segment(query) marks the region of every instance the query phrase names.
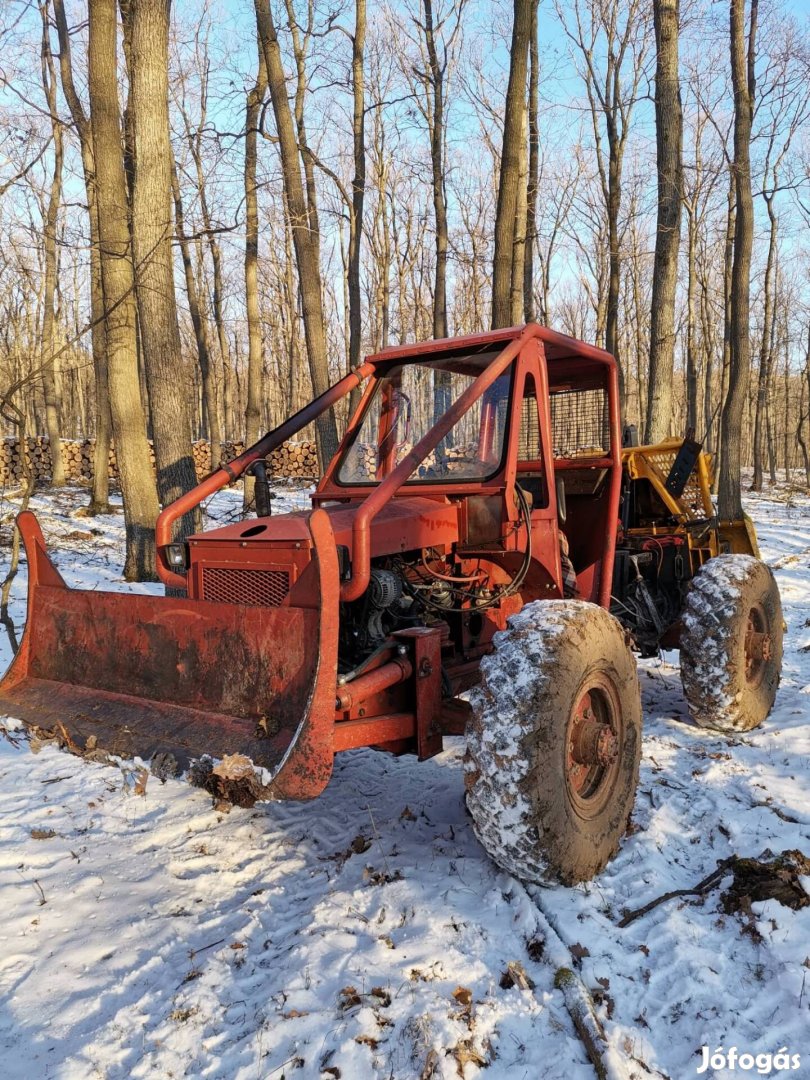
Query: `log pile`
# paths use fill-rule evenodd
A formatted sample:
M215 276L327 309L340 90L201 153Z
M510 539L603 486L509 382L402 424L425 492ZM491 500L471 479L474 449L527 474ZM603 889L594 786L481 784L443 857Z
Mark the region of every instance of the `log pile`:
M424 478L426 473L433 469L433 478L454 474L466 466L475 469L478 462L476 444L443 447L440 465L435 451L427 455L415 473L416 478ZM358 443L354 447L348 460L345 479L360 483L375 479L377 467L377 447L368 443ZM396 446L395 463L400 463L413 448L413 443L407 442Z
M290 442L282 445L270 455L268 461L272 475L280 478L303 479L318 478L319 472L315 442ZM93 474L95 446L93 439L61 441L61 449L67 481L89 481ZM0 487L20 484L24 479L24 464L19 438L7 437L0 440ZM28 458L35 482L46 483L51 479L51 451L48 436L32 436L27 439ZM194 464L198 479L211 472L210 444L203 439L193 443ZM221 448L221 461L228 462L244 451L244 444L240 442L223 442ZM111 446L109 457L109 475L112 480L118 479L115 451ZM154 452L150 444L153 469L154 465Z

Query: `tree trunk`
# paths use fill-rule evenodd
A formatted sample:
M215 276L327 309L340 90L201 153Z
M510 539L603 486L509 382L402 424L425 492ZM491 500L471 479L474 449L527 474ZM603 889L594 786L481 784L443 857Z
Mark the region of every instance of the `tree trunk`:
M751 0L750 24L746 49L745 16L745 0L730 0L730 39L732 78L734 93L734 172L736 195L736 221L731 288L731 358L727 399L722 414L723 448L718 495L718 513L721 520L737 519L742 516L741 491L741 445L742 425L750 375L750 275L754 219L750 169L750 145L755 84L754 67L758 0Z
M523 117L523 132L520 147L520 171L519 169L513 248L512 277L510 303L511 311L509 322L513 325L519 325L524 319L525 295L525 269L528 205L528 110L524 106Z
M366 177L364 57L366 26L366 0L355 0L355 30L352 43L352 69L353 115L352 126L354 174L352 183L348 257L349 335L349 368L353 369L360 365L361 357L362 309L361 284L361 266L360 262Z
M653 7L656 47L655 113L656 119L658 188L657 227L652 287L648 397L645 443L655 443L672 433L673 414L672 403L675 345L675 309L682 198L682 112L679 82L678 36L679 30L679 0L654 0ZM696 397L694 393L688 397L693 409L686 426L695 427Z
M810 490L810 454L804 432L805 426L809 414L804 405L805 399L805 385L803 381L800 390L799 410L796 431L796 438L802 453L805 475L805 485L807 490Z
M200 132L193 132L190 121L182 109L189 148L195 165L200 211L213 267L213 312L222 367L223 383L227 383L231 364L230 351L223 311L223 281L221 252L208 205L206 177L200 146ZM223 416L227 422L226 410L221 404L216 368L209 348L207 356L208 372L203 378L205 390L205 405L212 445L212 468L219 463L219 447L213 444L221 442ZM201 95L203 99L201 125L206 123L207 81L208 71L206 66Z
M79 137L88 212L90 241L89 262L89 280L91 327L91 345L95 394L94 454L90 500L86 512L91 515L109 513L109 461L112 436L107 364L106 335L106 324L102 283L96 182L92 130L73 83L69 37L62 0L54 0L54 10L60 49L59 57L63 91ZM89 429L83 424L81 430L85 435ZM85 404L89 411L89 400Z
M801 376L801 384L796 437L802 452L804 464L806 489L810 492L810 452L808 448L808 438L810 438L810 429L805 436L805 426L810 420L810 326L808 326L804 370ZM805 394L807 394L808 405L805 409Z
M89 0L88 77L97 198L100 263L103 296L111 418L124 505L126 532L126 558L124 572L126 580L150 580L155 578L154 527L159 508L144 425L137 368L136 307L130 240L127 192L121 144L121 122L118 93L116 0Z
M444 67L439 62L434 34L432 0L423 0L425 19L425 38L430 70L428 80L432 103L430 130L433 208L435 221L435 270L433 304L433 338L443 338L447 336L447 310L446 277L448 245L448 231L443 153L445 134L444 107Z
M153 430L158 489L162 506L170 504L197 485L191 442L190 396L183 365L176 305L173 265L172 154L169 133L168 88L168 44L170 0L134 0L127 14L131 45L128 59L134 167L132 211L134 260L140 335ZM199 515L193 512L183 518L177 536L185 536L196 529Z
M201 316L197 285L190 248L186 235L182 199L176 164L172 161L172 189L175 211L175 227L183 265L191 320L194 332L202 385L203 406L207 421L207 436L210 444L211 468L216 469L220 463L222 438L214 374L211 362L206 322Z
M715 423L717 406L714 394L713 382L714 360L714 314L710 307L708 275L705 268L701 274L701 320L704 375L702 407L703 423L702 435L707 453L713 453L715 446L718 442Z
M430 99L426 111L429 126L435 235L435 262L433 296L433 318L432 333L434 340L448 336L447 315L447 292L448 226L445 187L444 162L445 126L444 111L444 76L446 65L439 62L434 32L432 0L423 0L425 18L424 29L429 68L425 78L426 92ZM451 403L451 378L449 372L435 371L434 376L434 397L433 420L437 423Z
M776 252L777 228L778 221L773 205L774 194L764 195L769 219L769 236L763 287L763 322L760 346L759 365L757 384L753 450L753 480L750 490L761 493L763 482L763 437L764 417L769 389L771 371L773 363L772 338L773 305L772 292L773 269Z
M626 409L626 383L622 359L620 355L618 330L621 277L621 259L619 229L619 216L621 205L622 145L615 131L615 124L608 120L609 153L608 158L608 190L607 207L609 256L605 324L605 349L615 357L618 371L621 411L624 416Z
M720 416L718 445L713 492L717 494L724 453L724 430L722 420L722 415L728 392L729 375L731 366L731 315L732 275L734 248L734 241L736 230L736 200L735 193L736 185L733 173L730 169L727 196L727 207L723 270L724 321L722 363L720 375Z
M533 0L514 0L514 16L510 55L510 71L505 105L503 138L494 239L491 328L496 329L510 324L512 315L511 296L515 234L518 209L522 153L522 145L525 133L524 116L526 109L526 88L529 40L531 35Z
M245 442L248 447L259 440L261 432L263 389L263 355L258 280L258 252L259 236L257 182L257 152L258 126L262 104L267 90L266 68L260 45L258 51L258 67L256 83L248 94L246 112L246 133L244 171L245 211L245 256L244 260L246 312L248 332L248 368L245 425ZM245 510L254 498L254 482L250 476L244 479Z
M311 234L309 213L301 177L296 134L287 94L287 88L278 40L268 0L254 0L259 40L263 51L278 136L283 180L296 255L304 328L313 388L316 396L326 391L330 383L322 297L322 285L318 237ZM325 468L336 452L338 441L334 413L328 409L316 422L316 436L321 469Z
M40 0L40 12L42 23L41 69L43 86L51 118L51 128L53 147L53 170L43 231L44 263L44 277L42 297L41 358L46 421L51 461L51 484L61 487L65 482L65 472L61 444L61 403L55 361L54 311L58 272L57 233L62 191L62 174L64 154L62 125L57 115L57 100L56 77L50 43L48 0Z
M787 343L785 349L784 391L785 399L785 418L783 432L784 462L785 481L790 484L791 476L791 465L790 458L791 452L790 433L790 361ZM776 483L776 471L774 466L773 482Z
M539 0L534 0L532 7L529 50L530 64L528 99L528 166L526 206L526 233L524 263L523 301L525 322L533 322L536 318L534 283L534 259L537 242L537 204L539 177L539 80L540 72L538 34L538 10ZM544 289L544 307L546 302Z
M686 430L697 429L698 378L696 348L695 280L696 276L696 237L697 227L695 198L688 212L687 231L687 323L686 348ZM668 427L667 431L657 437L656 441L672 431ZM670 374L670 381L674 374L674 366Z

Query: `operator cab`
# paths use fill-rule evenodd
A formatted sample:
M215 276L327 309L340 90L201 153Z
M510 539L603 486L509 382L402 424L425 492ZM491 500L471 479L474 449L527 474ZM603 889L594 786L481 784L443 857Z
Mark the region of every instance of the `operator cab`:
M472 388L521 328L513 328L494 341L492 335L392 348L367 358L373 369L339 451L312 500L326 507L367 498L370 489L382 483L411 455L412 472L393 495L394 501L417 495L459 507L459 552L465 556L484 549L522 550L526 537L520 542L522 503L530 516L533 559L547 570L528 591L528 599L568 594L606 605L609 601L608 579L615 541L621 460L615 363L607 353L542 328L478 397ZM441 438L425 453L412 453L440 421L446 424Z

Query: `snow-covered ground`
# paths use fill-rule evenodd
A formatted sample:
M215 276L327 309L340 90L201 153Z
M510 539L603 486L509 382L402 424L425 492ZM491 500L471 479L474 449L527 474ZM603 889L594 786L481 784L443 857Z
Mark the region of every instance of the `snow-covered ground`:
M590 1080L595 1074L554 983L553 949L542 941L550 923L568 946L584 983L594 990L610 1043L632 1076L694 1077L702 1063L701 1046L768 1055L783 1049L802 1056L801 1068L780 1075L810 1077L810 908L795 912L774 901L754 905L754 921L721 913L719 892L669 901L621 930L621 913L706 877L721 858L810 846L810 499L780 492L750 503L765 558L777 572L788 629L783 678L774 712L761 729L732 741L698 730L687 721L675 657L643 663L644 755L632 829L614 862L589 885L529 891L489 862L474 837L463 803L462 739L447 740L445 752L427 763L360 750L340 756L326 794L310 804L269 804L218 814L205 793L180 781L150 780L138 796L133 773L78 760L47 746L34 755L11 719L0 743L0 1078L15 1080L189 1076L241 1080L289 1077L398 1080L467 1077ZM69 585L121 589L122 517L76 518L84 493L70 490L33 499L51 549ZM24 568L14 584L12 615L21 629L26 585ZM521 964L535 988L522 988L503 977L513 963ZM237 504L223 496L215 507L219 519ZM3 540L13 505L0 502ZM5 639L0 640L0 672L11 658ZM736 1079L740 1067L702 1074ZM0 546L0 578L10 549Z

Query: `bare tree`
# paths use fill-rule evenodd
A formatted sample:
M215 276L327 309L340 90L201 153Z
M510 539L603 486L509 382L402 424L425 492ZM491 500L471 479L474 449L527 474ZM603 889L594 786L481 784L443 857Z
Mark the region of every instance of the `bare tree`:
M355 0L355 26L352 38L352 92L353 96L352 135L354 171L352 183L352 194L349 218L349 237L347 267L349 310L349 365L351 369L359 365L361 358L362 312L361 281L361 250L366 178L364 57L366 32L366 0Z
M796 29L789 21L780 32L775 59L770 63L758 90L759 105L756 109L757 135L765 144L760 194L765 204L768 221L768 238L765 270L762 288L762 330L760 341L754 432L752 490L761 492L763 477L763 440L774 358L772 345L774 312L774 281L778 251L778 219L777 198L781 185L781 176L792 142L807 116L809 97L806 68L801 43L796 40Z
M258 129L262 105L267 91L267 80L262 47L258 45L258 69L255 83L247 94L245 124L244 192L245 202L245 249L244 262L245 296L248 343L247 397L245 421L245 438L247 446L259 440L261 426L263 379L263 358L258 275L259 226L257 183ZM248 476L244 483L245 505L249 504L253 494L253 480Z
M181 80L181 95L178 103L194 168L195 191L212 268L212 307L222 378L222 387L227 398L228 376L232 364L224 314L224 281L222 253L216 228L209 204L208 185L203 154L203 133L208 124L208 104L210 69L211 65L207 40L200 25L195 32L195 50L200 79L199 94L199 120L196 124L192 121L185 97L185 80ZM208 434L211 445L211 460L214 467L220 462L223 419L227 420L227 408L223 409L223 403L213 354L209 347L205 349L206 368L202 372L203 394ZM205 262L201 251L200 270L204 271Z
M153 432L158 490L162 505L171 503L197 484L193 458L187 381L184 374L176 304L173 265L172 153L169 135L168 89L168 44L170 0L126 0L122 5L124 20L129 25L130 47L128 58L134 170L132 197L133 251L140 334ZM180 536L194 531L199 518L192 512L181 523Z
M62 486L66 480L61 445L60 397L55 366L54 310L58 269L57 231L62 193L62 175L64 155L63 127L57 111L57 83L50 38L49 0L41 0L39 7L42 25L41 74L47 107L50 116L53 151L53 170L44 223L44 276L42 301L41 358L45 403L45 411L51 458L51 481L56 486Z
M625 399L624 376L619 349L619 297L621 280L620 218L622 195L622 175L625 153L633 110L639 95L639 88L645 72L649 42L647 4L642 0L627 0L622 5L613 0L573 0L568 12L558 0L556 7L566 33L581 57L582 70L592 122L597 170L606 213L609 258L605 321L605 348L616 357L619 367L622 404ZM607 161L603 150L603 136L600 123L604 123L604 138L607 142Z
M98 215L100 263L105 318L108 379L113 431L124 503L127 549L124 573L127 580L143 580L155 577L154 526L159 507L144 424L137 365L136 306L130 238L127 190L121 143L121 118L118 95L116 0L89 0L89 37L88 60L90 104Z
M675 307L680 237L682 186L682 137L683 123L679 79L679 0L653 0L653 10L656 46L655 112L656 120L658 183L657 226L652 288L648 396L645 442L653 444L672 432L672 390L675 354Z
M172 190L175 212L175 229L183 265L190 316L193 328L202 383L202 395L209 442L212 468L216 468L221 459L221 431L214 374L211 360L207 324L202 314L197 280L195 275L190 244L186 232L183 202L176 164L172 161Z
M299 159L300 129L297 136L287 94L287 87L276 30L268 0L254 0L259 40L263 51L278 136L286 202L295 248L305 336L313 387L316 394L323 393L329 386L329 374L319 252L319 232L313 225L314 205L308 202L302 181ZM315 422L321 468L329 461L337 449L337 429L333 413L329 409Z
M753 242L754 216L751 182L750 149L755 86L755 70L758 0L752 0L746 41L746 0L730 0L730 41L732 80L734 91L734 157L733 168L736 202L736 219L731 287L731 349L728 390L722 415L723 444L718 493L718 513L721 519L739 519L742 515L741 492L741 435L750 374L750 339L749 332L751 255Z
M527 323L536 320L536 311L534 281L534 258L538 235L538 218L537 205L539 185L540 156L539 108L540 65L538 35L538 12L539 0L535 0L532 8L529 49L528 124L528 145L525 249L523 263L523 300L524 318Z
M427 62L422 71L415 71L422 83L424 92L421 108L427 124L430 141L432 192L435 226L435 281L433 295L433 337L440 338L447 336L447 263L449 246L446 189L445 151L446 137L446 121L445 117L448 67L455 42L461 27L461 19L466 0L457 0L441 13L436 23L433 0L422 0L424 22L419 26L423 35Z
M514 0L513 27L510 54L510 71L506 98L498 198L494 232L493 279L492 288L492 328L510 325L512 318L512 295L514 254L521 182L521 167L525 159L527 69L534 0ZM525 207L525 170L523 179ZM524 280L521 272L521 288Z
M103 289L102 290L97 198L93 138L89 119L75 86L70 35L65 15L63 0L52 0L59 45L59 61L62 90L79 139L89 222L90 250L90 273L91 335L95 385L96 408L94 463L89 513L106 513L109 507L109 472L108 465L111 436L111 423L108 384Z

